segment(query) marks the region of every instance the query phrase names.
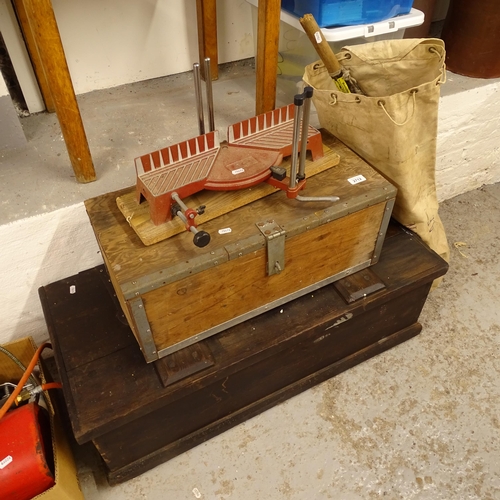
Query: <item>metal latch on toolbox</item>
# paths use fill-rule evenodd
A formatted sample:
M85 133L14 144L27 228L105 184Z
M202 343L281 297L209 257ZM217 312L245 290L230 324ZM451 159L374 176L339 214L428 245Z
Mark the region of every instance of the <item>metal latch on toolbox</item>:
M269 276L280 273L285 268L285 230L278 225L274 220L267 220L256 224L259 229L266 239L267 245L267 272Z

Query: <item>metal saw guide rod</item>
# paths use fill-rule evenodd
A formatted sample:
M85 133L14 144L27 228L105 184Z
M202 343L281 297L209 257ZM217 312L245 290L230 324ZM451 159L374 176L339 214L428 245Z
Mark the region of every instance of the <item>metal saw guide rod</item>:
M320 132L309 124L310 105L313 89L307 86L303 93L294 96L294 103L229 126L226 141L221 143L214 124L213 102L210 71L210 61L207 57L205 61L205 71L210 131L205 134L205 128L199 63L193 65L198 118L200 135L182 142L142 156L135 159L137 179L136 188L136 200L138 204L148 200L151 221L157 226L177 216L182 220L186 229L194 234L194 244L199 247L205 247L211 239L207 232L197 230L196 216L204 212L205 206L190 208L181 200L202 190L229 191L248 188L264 182L286 192L287 197L301 201L332 202L339 201L337 196L319 197L306 197L299 194L306 185L305 162L307 150L311 151L313 161L323 156L323 146ZM291 169L289 178L285 168L280 167L283 157L291 155Z

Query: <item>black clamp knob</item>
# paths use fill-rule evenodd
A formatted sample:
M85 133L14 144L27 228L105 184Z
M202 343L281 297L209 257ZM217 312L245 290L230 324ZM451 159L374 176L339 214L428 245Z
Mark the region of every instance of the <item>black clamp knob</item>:
M193 241L193 242L197 247L202 248L209 244L210 240L211 239L210 234L205 231L198 231L194 234Z

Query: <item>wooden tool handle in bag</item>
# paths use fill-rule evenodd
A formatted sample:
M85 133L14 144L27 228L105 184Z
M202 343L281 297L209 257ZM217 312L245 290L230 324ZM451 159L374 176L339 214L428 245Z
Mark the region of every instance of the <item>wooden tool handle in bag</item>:
M341 72L341 67L339 62L330 46L326 40L313 15L311 14L306 14L299 20L304 30L331 76L334 77Z

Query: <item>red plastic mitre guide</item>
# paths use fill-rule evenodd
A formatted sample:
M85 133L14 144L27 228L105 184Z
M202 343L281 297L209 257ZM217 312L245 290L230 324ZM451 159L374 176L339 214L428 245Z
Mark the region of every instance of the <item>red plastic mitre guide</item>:
M220 144L217 130L136 158L135 162L137 175L136 194L138 203L146 199L149 203L151 220L156 226L171 219L172 193L176 193L181 199L187 197L203 189L218 191L237 190L254 186L271 178L270 167L279 165L284 157L292 153L292 133L295 115L294 104L290 105L256 116L230 126L228 130L228 141ZM323 147L320 133L315 128L308 126L306 149L310 150L314 161L323 155Z

